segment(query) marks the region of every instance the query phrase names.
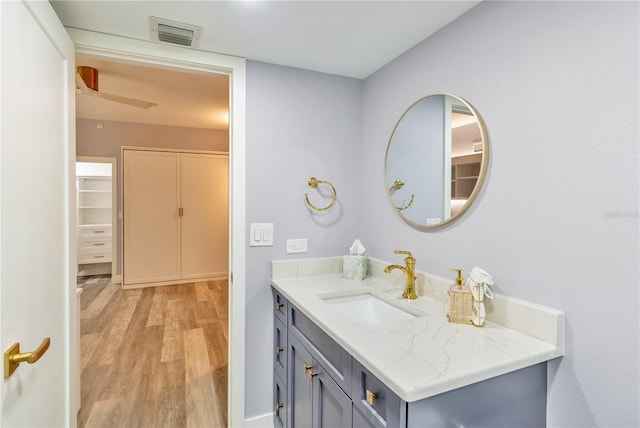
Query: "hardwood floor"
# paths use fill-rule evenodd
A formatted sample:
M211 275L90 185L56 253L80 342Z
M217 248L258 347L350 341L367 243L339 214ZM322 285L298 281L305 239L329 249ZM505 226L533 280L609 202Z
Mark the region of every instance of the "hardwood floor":
M120 286L111 284L108 277L79 282L83 290L81 298L81 407L78 417L78 427L227 427L227 313L228 298L227 281L213 281L130 290L122 290Z

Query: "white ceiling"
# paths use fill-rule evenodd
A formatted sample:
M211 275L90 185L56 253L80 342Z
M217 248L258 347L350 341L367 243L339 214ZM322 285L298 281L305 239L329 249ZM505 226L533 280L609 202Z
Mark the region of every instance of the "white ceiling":
M153 16L203 27L198 49L282 65L357 78L365 78L476 5L479 1L249 1L55 1L51 4L65 26L150 41L149 17ZM78 100L78 116L96 118L96 110L106 110L108 105L117 109L127 109L128 113L112 113L100 119L136 121L208 128L221 128L222 123L208 119L195 123L193 117L213 117L220 106L220 98L202 91L202 85L218 93L218 82L209 82L206 77L188 74L168 77L167 71L157 70L158 83L155 73L126 65L96 64L100 72L100 91L159 103L147 111L103 100ZM169 123L166 115L169 108L192 118L191 122L183 122L176 117ZM178 82L178 86L162 92L158 85L173 84ZM88 59L78 58L77 65L91 65ZM220 94L226 103L228 95ZM186 103L175 97L179 94ZM192 114L194 107L200 113Z

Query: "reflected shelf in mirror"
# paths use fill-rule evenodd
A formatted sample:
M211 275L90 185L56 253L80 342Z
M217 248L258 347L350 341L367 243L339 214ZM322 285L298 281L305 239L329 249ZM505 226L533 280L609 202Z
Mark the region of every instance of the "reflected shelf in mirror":
M478 194L485 178L489 159L489 142L485 124L475 107L460 97L445 93L437 93L420 98L403 113L393 130L388 144L385 162L385 188L391 205L407 223L420 228L431 228L447 224L458 218L472 205Z

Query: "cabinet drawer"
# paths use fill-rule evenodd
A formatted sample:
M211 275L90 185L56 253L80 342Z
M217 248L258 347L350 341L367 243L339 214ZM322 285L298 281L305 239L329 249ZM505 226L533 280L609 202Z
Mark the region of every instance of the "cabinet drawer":
M286 379L287 367L287 330L284 324L276 317L274 317L274 366L276 374L282 379Z
M351 388L351 356L339 345L307 317L292 305L289 305L289 331L302 341L306 348L312 353L313 357L321 363L331 377L345 393L350 394Z
M364 366L354 359L352 370L352 399L354 407L360 411L360 416L364 417L373 427L394 427L400 425L401 406L405 403L383 383L367 370ZM366 398L369 393L369 399Z
M274 307L274 312L277 318L279 318L282 322L282 323L286 325L287 321L288 302L276 289L272 288Z
M112 237L112 226L91 226L89 227L79 227L79 235L81 238L86 237Z
M79 253L79 264L100 263L112 262L111 252L106 253Z
M93 250L111 251L112 242L111 238L88 238L79 240L79 246L78 251L83 252Z
M287 395L284 381L279 377L277 373L274 373L274 428L286 428L287 402Z

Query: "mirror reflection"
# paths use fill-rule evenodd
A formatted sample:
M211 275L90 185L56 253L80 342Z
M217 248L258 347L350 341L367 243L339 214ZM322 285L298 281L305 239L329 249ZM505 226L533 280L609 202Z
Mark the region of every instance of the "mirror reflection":
M419 100L407 109L394 128L387 148L385 176L386 190L392 206L406 222L419 227L435 227L449 222L460 216L472 204L482 185L488 164L488 140L485 127L479 114L473 106L463 99L454 95L441 93L430 95Z

